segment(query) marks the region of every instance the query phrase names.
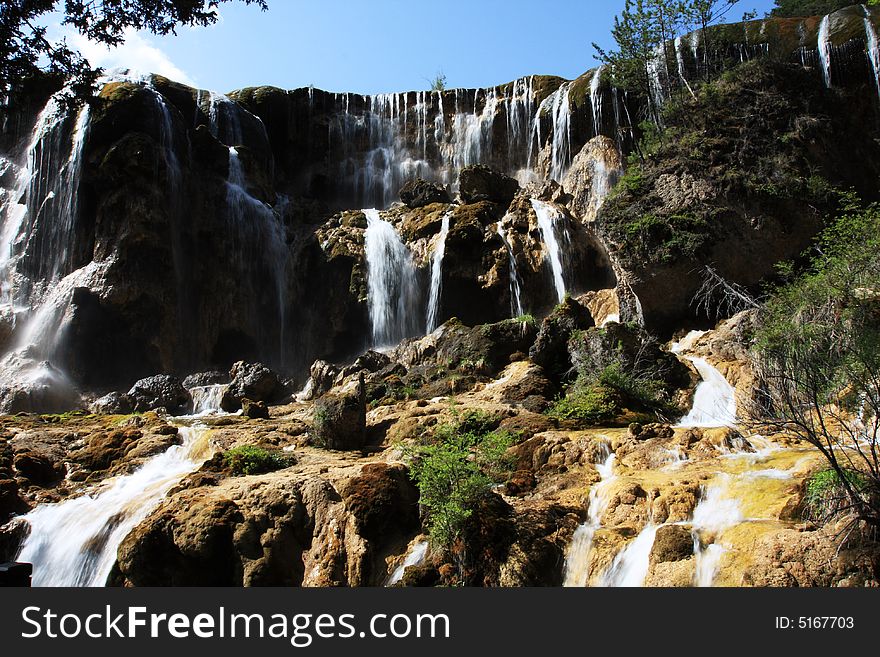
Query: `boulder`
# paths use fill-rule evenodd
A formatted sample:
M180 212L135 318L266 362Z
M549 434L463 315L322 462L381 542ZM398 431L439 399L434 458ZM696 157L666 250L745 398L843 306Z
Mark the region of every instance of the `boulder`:
M689 558L694 552L694 541L689 529L680 525L666 525L658 529L650 555L651 563L660 563L678 561Z
M319 397L329 391L333 386L339 371L338 367L324 360L318 360L313 363L310 369L310 377L309 382L304 399L308 400Z
M143 379L135 383L126 395L132 400L132 407L135 412L145 412L162 408L173 414L187 411L193 402L190 393L186 390L177 377L170 375L157 375Z
M366 444L366 402L365 387L361 378L356 392L347 394L327 394L316 401L314 411L314 425L312 441L315 445L328 449L347 451L360 449Z
M126 415L132 413L134 405L132 399L128 394L117 392L112 392L96 400L89 406L90 413L98 415Z
M21 476L26 478L36 485L43 487L48 486L60 480L64 475L64 468L45 455L29 451L15 454L13 465L16 472Z
M270 403L278 400L285 392L284 386L276 373L261 363L247 363L243 361L238 361L232 366L229 375L231 381L223 396L221 407L224 411L231 412L239 410L242 405L242 399L246 398L252 401L260 401Z
M568 343L573 331L589 329L594 326L593 318L588 310L571 297L567 297L564 301L556 307L550 315L544 319L535 341L529 351L531 359L553 377L559 378L566 374L572 367L572 362L569 352Z
M354 518L359 535L370 541L386 540L396 534L402 537L408 536L420 529L419 506L419 492L409 477L406 467L399 464L372 463L364 466L359 476L352 478L341 489L341 495L347 509Z
M14 479L0 479L0 527L4 524L9 516L14 514L23 512L27 509L27 505L19 495L19 485Z
M205 387L215 385L222 385L228 383L230 379L229 373L221 371L209 371L191 374L183 380L183 384L184 388L189 389L196 387Z
M483 201L488 201L506 206L510 204L519 189L517 181L484 165L473 165L463 169L459 176L459 192L463 201L468 204Z
M245 398L241 399L242 410L242 414L246 417L253 419L269 419L270 415L267 405L262 401L255 401Z
M400 191L399 196L401 201L410 208L419 208L434 203L447 203L451 202L448 192L442 187L436 184L420 179L415 179L406 183Z

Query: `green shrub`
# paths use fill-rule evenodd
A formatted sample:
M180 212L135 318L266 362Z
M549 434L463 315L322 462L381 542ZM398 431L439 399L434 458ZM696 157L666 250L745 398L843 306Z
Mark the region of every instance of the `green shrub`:
M823 522L833 516L847 505L848 495L840 475L833 469L829 468L816 473L807 480L804 510L804 515L810 519ZM845 471L844 477L857 493L861 493L867 486L867 479L863 473L851 471Z
M423 445L405 448L413 460L410 472L420 491L420 503L428 512L427 522L432 543L443 549L449 548L461 537L467 522L480 500L487 495L493 486L506 480L513 466L507 452L517 439L514 433L497 430L498 418L479 410L454 413L454 421L438 425Z
M276 471L291 466L294 461L293 457L277 450L271 450L250 445L246 445L233 448L224 453L224 460L235 476L263 474Z
M597 384L586 386L580 386L576 384L568 395L559 399L548 409L547 414L551 417L562 420L573 420L590 425L598 425L613 419L621 410L618 401L612 391L603 385Z

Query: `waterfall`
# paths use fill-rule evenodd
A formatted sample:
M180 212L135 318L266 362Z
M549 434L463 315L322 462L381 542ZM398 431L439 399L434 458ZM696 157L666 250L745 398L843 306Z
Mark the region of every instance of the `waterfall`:
M213 136L222 143L230 146L243 144L243 135L238 105L224 95L208 91L208 110L209 128Z
M437 328L440 305L442 285L442 266L445 253L445 244L449 229L452 212L448 212L443 216L441 228L434 250L431 267L431 283L426 324L426 333L431 333Z
M595 72L591 80L590 89L591 106L594 126L594 136L598 136L601 134L602 122L602 105L601 82L601 76L605 66L600 66Z
M614 559L611 565L599 579L599 586L608 587L643 587L650 565L650 556L659 526L649 522L646 526Z
M694 585L700 587L707 587L711 586L717 573L725 548L717 542L718 536L724 531L739 524L743 519L738 500L725 497L726 490L730 480L729 475L721 475L719 483L714 484L704 491L700 501L693 513L692 528L696 566ZM703 539L709 539L713 540L703 547Z
M193 402L193 415L198 416L220 413L223 396L228 388L228 384L217 384L205 386L195 386L189 389Z
M827 15L822 19L818 33L818 53L824 80L826 87L830 88L832 86L831 79L831 52L832 46L830 38L830 15Z
M405 338L418 334L421 327L416 326L416 308L419 301L419 288L416 269L410 252L392 225L381 218L378 209L365 209L368 225L365 235L365 256L367 265L368 305L372 328L373 346L378 348L393 346Z
M262 262L266 262L275 287L275 302L279 326L279 361L283 363L286 316L285 288L287 261L288 256L285 229L276 213L268 206L248 193L246 176L236 147L229 147L228 173L226 201L236 243L235 251L240 259L239 264L254 278L251 282L255 290L260 287L259 272L253 268Z
M681 428L696 427L710 428L717 427L734 426L736 422L737 407L734 389L721 373L704 359L692 356L685 356L693 365L702 378L695 391L692 410L679 421L676 426ZM671 352L678 355L689 348L705 332L693 331L679 342L672 345Z
M566 292L564 277L563 263L561 250L556 236L555 227L556 220L561 218L561 213L551 205L535 199L531 199L532 206L536 214L539 228L550 261L556 293L560 303L564 300Z
M675 53L676 55L677 69L679 77L682 81L686 81L686 72L683 48L683 36L677 36L674 42Z
M547 104L552 117L553 135L551 149L551 162L550 177L557 181L562 181L571 163L571 112L569 95L570 83L563 83L563 85L546 99L542 105Z
M866 35L866 42L869 59L873 70L875 85L878 92L878 97L880 97L880 44L878 44L878 36L873 24L869 10L863 4L862 6L866 16L864 20Z
M695 391L693 407L689 413L678 422L677 427L715 427L734 426L736 422L736 409L735 390L718 370L704 359L695 357L688 357L702 378Z
M390 587L395 585L401 581L405 573L405 570L409 567L420 565L424 562L427 556L429 544L427 540L420 540L412 545L409 549L402 563L399 564L390 575L386 581L385 586Z
M570 587L586 587L589 580L589 559L592 552L593 541L596 531L601 527L601 518L607 508L610 501L609 491L616 477L614 473L615 454L611 450L607 442L603 447L605 457L603 463L595 465L600 475L600 481L590 489L588 504L588 519L576 529L566 555L563 586Z
M193 471L211 455L208 438L208 428L200 425L178 427L183 442L148 460L136 471L101 483L89 493L54 504L40 505L18 521L28 523L30 530L17 559L34 565L33 585L38 586L104 586L115 562L118 547L127 535L156 507L171 488L187 474Z
M509 287L510 293L511 315L514 319L525 315L521 300L521 291L515 256L513 249L506 237L502 224L504 219L496 224L496 232L503 242L508 254L509 262Z

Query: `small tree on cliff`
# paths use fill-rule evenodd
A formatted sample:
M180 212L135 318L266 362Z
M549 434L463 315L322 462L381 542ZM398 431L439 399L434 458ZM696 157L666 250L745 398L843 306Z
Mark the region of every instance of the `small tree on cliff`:
M880 529L880 321L880 207L875 206L845 215L819 239L811 269L776 291L761 311L756 348L760 386L757 407L751 410L757 424L772 431L794 434L817 448L825 456L847 502L839 507L875 529Z
M216 6L229 0L63 0L4 0L0 16L0 94L15 95L22 82L45 73L69 80L72 93L79 96L89 95L102 71L93 68L82 55L69 47L65 41L53 42L47 37L46 19L55 11L61 14L61 25L68 26L93 41L110 46L118 46L123 43L125 29L147 30L160 36L174 33L178 25L206 26L217 22ZM268 7L267 0L239 0L248 5L255 4L265 11Z

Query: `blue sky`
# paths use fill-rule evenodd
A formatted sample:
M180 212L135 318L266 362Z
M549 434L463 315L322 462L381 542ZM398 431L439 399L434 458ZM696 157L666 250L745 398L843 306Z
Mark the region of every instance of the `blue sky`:
M221 5L222 20L212 28L180 29L177 36L162 37L132 32L126 45L110 53L79 38L71 39L97 65L108 67L125 66L164 74L190 84L218 91L267 84L289 89L311 85L327 90L372 93L424 89L437 71L443 70L450 87L482 87L500 84L529 74L553 74L572 79L595 65L592 42L611 47L610 27L624 0L432 0L269 0L269 12L235 2ZM773 6L773 0L741 0L729 16L738 21L746 10L757 10L760 17Z

